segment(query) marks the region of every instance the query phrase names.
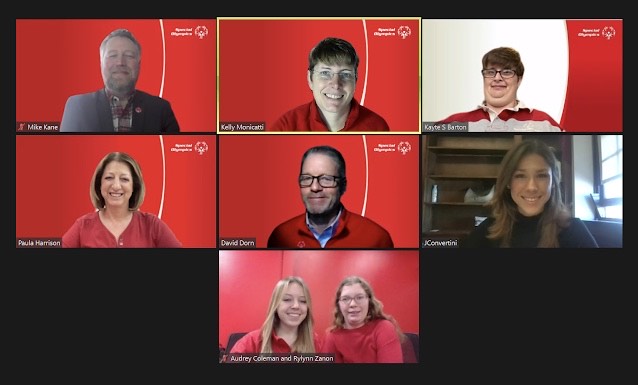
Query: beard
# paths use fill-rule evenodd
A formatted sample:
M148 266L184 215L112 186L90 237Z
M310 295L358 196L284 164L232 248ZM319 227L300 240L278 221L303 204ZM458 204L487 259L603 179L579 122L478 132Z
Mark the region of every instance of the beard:
M135 89L136 79L132 79L125 81L113 79L111 76L107 81L107 88L114 93L122 95L129 94Z
M341 203L338 201L330 206L322 209L313 209L305 208L312 223L319 224L328 224L337 214L341 208Z

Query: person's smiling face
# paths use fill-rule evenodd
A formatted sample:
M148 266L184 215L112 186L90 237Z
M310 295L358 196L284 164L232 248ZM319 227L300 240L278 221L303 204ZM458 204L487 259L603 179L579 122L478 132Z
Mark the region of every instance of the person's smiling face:
M140 65L140 54L135 44L130 39L123 37L117 36L110 39L107 43L103 54L101 58L101 67L103 80L105 85L109 91L118 96L122 96L128 94L134 90L139 75Z
M338 183L336 187L323 187L319 184L319 180L315 178L309 187L301 187L301 196L308 213L312 215L333 215L339 209L341 193ZM318 176L322 175L339 176L337 164L334 159L327 155L319 153L309 155L305 160L302 167L301 174L305 175Z
M522 158L513 174L510 182L511 196L521 214L528 217L537 215L543 212L545 204L551 199L552 179L552 172L550 167L544 159L544 158L537 154L531 154Z
M307 299L301 286L298 283L294 282L288 285L277 308L277 314L282 324L289 327L298 327L304 320L307 316L308 312L308 308Z
M492 109L499 111L505 108L510 108L516 106L517 96L517 91L523 78L516 75L510 78L504 78L498 71L494 77L483 77L484 87L484 96L486 105ZM489 66L488 69L500 71L504 70L499 66Z
M102 175L100 192L105 202L106 207L119 207L123 206L128 208L130 199L133 193L133 176L129 166L126 162L112 161L107 164Z
M348 115L350 108L350 104L353 98L356 86L356 79L355 70L352 65L328 65L319 61L312 71L308 71L307 80L316 102L323 114L335 114L339 116Z

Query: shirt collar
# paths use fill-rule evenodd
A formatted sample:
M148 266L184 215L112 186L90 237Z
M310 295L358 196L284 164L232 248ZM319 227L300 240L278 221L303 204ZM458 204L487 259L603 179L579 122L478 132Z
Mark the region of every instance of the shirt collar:
M324 231L331 229L337 224L340 218L343 208L343 206L341 206L337 215L326 228ZM309 229L313 230L315 229L313 225L309 222L309 216L307 210L306 213L306 224Z
M116 98L119 100L123 99L121 98L116 96L112 93L106 88L104 88L107 98L110 101L114 99L112 98ZM134 90L125 98L129 101L132 100L132 99L135 94L135 90Z
M533 109L529 107L526 106L522 101L518 100L517 99L517 104L513 107L506 108L505 110L509 110L517 112L521 109L526 109L530 111L530 113ZM487 112L493 111L486 105L485 101L482 102L482 103L477 106L477 108L479 108Z
M360 113L360 105L358 101L353 97L350 104L350 109L347 117L344 126L341 131L345 130L356 121ZM311 110L311 115L312 119L321 123L322 125L327 127L323 119L319 108L315 100L313 98L314 109Z

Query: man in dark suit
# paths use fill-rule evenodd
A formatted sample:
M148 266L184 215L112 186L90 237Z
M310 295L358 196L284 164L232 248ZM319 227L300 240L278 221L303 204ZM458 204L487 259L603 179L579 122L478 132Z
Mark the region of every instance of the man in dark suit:
M61 132L124 132L147 133L175 133L180 131L178 123L169 102L159 97L134 89L139 75L141 59L141 46L132 34L127 29L117 29L109 34L103 41L100 47L101 70L105 88L95 92L70 96L66 103L60 129Z

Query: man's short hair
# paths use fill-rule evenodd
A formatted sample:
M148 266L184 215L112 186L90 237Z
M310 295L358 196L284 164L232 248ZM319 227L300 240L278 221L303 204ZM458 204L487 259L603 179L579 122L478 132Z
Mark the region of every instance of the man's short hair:
M313 70L319 61L331 65L353 65L356 79L358 72L359 58L353 46L347 41L339 38L331 37L327 37L319 42L310 52L308 60L309 61L308 70Z
M508 47L500 47L491 50L484 55L482 59L482 69L487 69L491 66L499 66L505 69L513 69L519 77L522 77L524 73L524 67L519 52L512 48Z
M301 162L300 171L300 175L303 171L303 166L305 161L307 157L313 154L319 154L327 156L331 158L337 165L337 176L340 178L339 183L339 191L341 195L345 192L347 183L346 174L346 166L345 159L339 151L333 147L325 145L321 145L319 146L315 146L310 148L303 154Z
M128 39L132 41L136 47L138 51L140 58L142 51L141 46L137 40L129 30L125 29L116 29L107 35L102 42L100 46L100 55L101 59L104 55L104 51L109 40L115 37L123 37Z

